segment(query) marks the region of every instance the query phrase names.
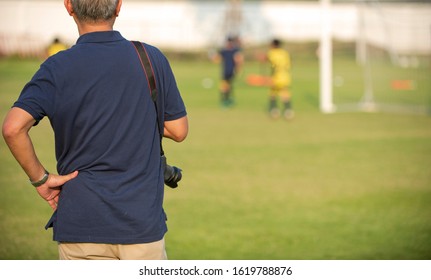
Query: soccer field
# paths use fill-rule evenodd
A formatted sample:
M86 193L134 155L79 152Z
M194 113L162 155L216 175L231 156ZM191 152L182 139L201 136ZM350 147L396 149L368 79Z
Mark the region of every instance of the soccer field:
M262 66L249 62L235 85L236 106L227 110L219 107L218 82L218 66L202 60L171 60L172 66L188 110L190 125L189 137L181 144L163 141L169 163L183 169L183 178L177 189L166 188L165 207L168 217L167 252L170 259L234 260L243 259L296 259L300 260L345 259L431 259L431 118L427 116L379 113L341 113L325 115L318 111L318 66L316 58L304 57L295 59L293 71L293 84L295 119L291 121L269 119L266 114L267 88L247 86L245 79L248 74L262 72ZM45 232L44 227L51 214L49 205L40 199L2 140L0 146L0 259L57 259L57 253L51 230ZM0 59L0 114L1 120L39 64L37 60ZM41 161L50 170L55 171L53 136L47 119L31 132Z

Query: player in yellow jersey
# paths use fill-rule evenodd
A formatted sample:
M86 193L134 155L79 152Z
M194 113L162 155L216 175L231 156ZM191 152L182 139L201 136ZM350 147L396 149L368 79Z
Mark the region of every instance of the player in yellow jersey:
M58 38L55 38L48 48L47 51L47 55L48 57L53 55L59 52L67 49L67 46L61 42Z
M275 38L271 43L271 47L266 56L267 59L271 65L272 74L271 75L271 84L269 96L269 112L271 117L276 118L280 116L280 110L278 107L278 101L281 101L283 108L283 116L287 119L292 119L294 115L291 103L291 93L290 89L291 81L291 77L290 72L291 62L289 53L281 47L281 41Z

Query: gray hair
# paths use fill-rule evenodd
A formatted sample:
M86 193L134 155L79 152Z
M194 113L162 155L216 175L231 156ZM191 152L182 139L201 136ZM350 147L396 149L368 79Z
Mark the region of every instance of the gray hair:
M116 12L117 5L119 0L71 0L72 6L75 13L78 19L84 21L91 21L95 22L108 20L114 17Z

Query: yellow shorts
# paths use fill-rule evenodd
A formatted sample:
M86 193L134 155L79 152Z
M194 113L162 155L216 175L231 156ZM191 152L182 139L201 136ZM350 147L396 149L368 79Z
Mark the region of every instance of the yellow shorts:
M277 73L273 76L272 77L272 86L275 90L280 89L287 88L289 85L290 87L291 79L291 78L289 74L287 73Z

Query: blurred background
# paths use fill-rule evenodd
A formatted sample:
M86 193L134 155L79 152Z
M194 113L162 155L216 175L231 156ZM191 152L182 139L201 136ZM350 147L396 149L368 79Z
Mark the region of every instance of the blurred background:
M187 140L179 145L165 140L164 147L170 164L183 168L183 178L178 189L166 189L165 206L168 217L167 251L170 259L431 259L431 2L400 0L341 1L239 0L202 1L194 0L123 0L123 6L114 28L131 40L141 40L159 47L169 59L188 110L190 130ZM75 24L64 8L61 0L0 0L0 116L2 120L24 86L47 56L46 49L56 37L70 47L77 41L78 34ZM57 259L57 254L51 231L42 228L52 213L49 206L37 196L3 141L0 141L0 259ZM271 40L276 37L282 41L292 60L292 99L296 117L291 121L270 119L267 115L268 87L248 84L248 76L270 76L270 66L260 61L258 56L267 51ZM228 109L219 106L220 65L213 63L209 57L222 47L227 36L239 36L245 59L244 67L234 83L235 106ZM48 170L56 170L53 137L49 123L46 119L31 133L39 157Z
M331 77L324 78L331 84L329 104L325 111L366 110L392 110L425 113L429 112L431 103L429 95L424 93L423 78L428 79L429 71L420 71L419 77L412 73L403 74L399 70L395 75L393 67L408 69L419 69L429 67L431 50L431 2L426 0L329 0L316 1L310 0L298 1L216 0L204 1L182 0L173 1L129 0L124 2L121 14L116 23L116 27L126 38L145 41L155 45L167 52L182 53L191 53L211 51L222 46L226 36L239 36L245 51L267 44L271 38L278 38L300 48L315 48L316 55L320 54L319 45L323 41L322 32L324 26L326 39L331 41L330 50L322 54L322 59L332 60L347 53L354 54L354 59L362 66L360 74L363 79L363 90L343 95L343 85L351 78L335 65L328 65L326 71L331 71ZM74 44L78 35L73 21L68 16L61 1L49 0L14 1L0 0L0 56L16 55L23 57L43 56L48 45L56 38L70 46ZM399 92L409 93L399 96Z
M123 6L121 16L117 19L116 28L129 38L145 40L162 48L172 48L176 50L199 50L221 44L227 34L241 35L242 40L245 45L263 44L273 37L295 42L318 41L320 37L322 15L321 10L321 1L315 0L292 1L288 0L261 1L257 0L211 0L207 1L189 0L178 0L174 1L164 0L125 0ZM330 11L333 38L346 42L358 42L366 33L366 38L375 45L399 52L414 52L425 55L431 51L430 34L430 3L426 0L332 0ZM0 50L2 55L17 53L24 55L41 52L54 37L58 37L70 45L76 41L77 32L74 23L68 17L61 0L0 0L0 7Z

